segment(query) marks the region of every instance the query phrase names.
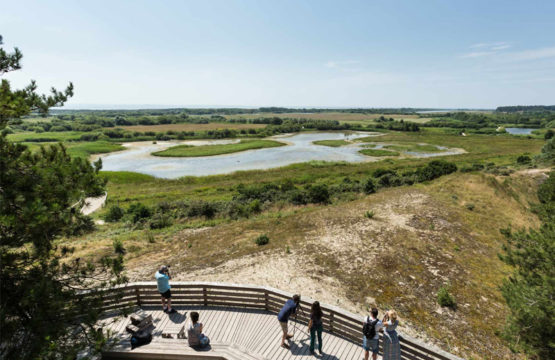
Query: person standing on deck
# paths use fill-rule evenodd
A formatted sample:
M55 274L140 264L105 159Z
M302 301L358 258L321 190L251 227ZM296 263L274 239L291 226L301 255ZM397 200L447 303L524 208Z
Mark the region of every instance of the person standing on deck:
M171 307L171 287L169 283L171 277L168 266L164 265L160 267L159 271L156 272L155 277L157 281L157 286L158 290L161 295L161 299L162 303L163 311L169 314L175 313L177 311Z
M323 313L321 309L319 301L315 301L312 306L310 316L308 327L310 334L310 352L313 356L314 354L316 335L318 339L318 350L322 356L322 338L323 324L322 319Z
M280 311L278 315L278 320L282 329L283 334L282 335L281 347L288 349L290 348L288 344L285 341L292 338L293 336L292 334L288 334L288 323L289 317L293 314L295 314L298 307L300 303L300 295L294 295L292 299L288 299Z
M367 316L363 325L363 338L364 360L369 360L369 351L372 351L372 356L373 360L377 360L377 357L379 349L379 332L383 326L382 322L378 318L378 308L371 308L371 317Z

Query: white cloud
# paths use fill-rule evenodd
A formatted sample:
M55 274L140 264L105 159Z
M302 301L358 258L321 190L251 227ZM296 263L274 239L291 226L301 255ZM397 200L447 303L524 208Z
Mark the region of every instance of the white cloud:
M496 42L492 43L477 43L470 46L468 48L474 51L461 55L462 58L474 58L488 56L493 55L499 52L499 51L507 49L511 47L510 43L504 42Z
M547 48L542 48L510 53L506 55L510 59L518 61L537 60L549 58L555 58L555 47L545 47Z

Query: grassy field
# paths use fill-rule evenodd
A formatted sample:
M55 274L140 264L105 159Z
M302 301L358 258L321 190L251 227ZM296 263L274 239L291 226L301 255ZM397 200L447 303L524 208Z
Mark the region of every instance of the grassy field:
M77 157L88 158L90 155L95 154L107 153L126 149L122 145L115 143L104 141L96 141L94 142L80 142L65 144L68 145L68 154L73 157Z
M318 145L333 147L340 147L342 146L351 144L352 143L344 140L321 140L319 141L314 141L313 144Z
M191 157L210 156L234 153L249 150L283 146L287 144L281 142L270 140L242 140L237 143L217 145L204 145L200 146L182 145L175 146L162 151L152 153L151 155L169 157Z
M378 149L363 149L358 152L364 155L376 157L391 156L398 156L399 154L398 152Z
M15 142L42 141L60 141L62 142L67 141L78 140L84 132L70 131L64 132L44 132L40 133L30 132L23 132L11 134L8 135L8 139Z
M427 144L425 145L420 144L404 145L399 145L395 144L397 145L387 145L383 147L389 149L390 149L402 152L419 152L424 153L429 152L434 153L444 151L442 150L437 148L436 146Z
M232 129L236 129L240 130L242 129L263 128L267 126L264 124L249 124L227 123L219 123L197 124L184 123L180 124L174 124L152 125L146 125L124 126L120 127L129 131L137 131L142 132L151 131L155 132L178 131L206 131L211 130Z

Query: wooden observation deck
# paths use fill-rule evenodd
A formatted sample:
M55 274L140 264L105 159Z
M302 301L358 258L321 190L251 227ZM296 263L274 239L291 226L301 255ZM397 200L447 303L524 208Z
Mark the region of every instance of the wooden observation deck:
M102 359L146 359L151 360L234 359L298 360L318 358L325 360L340 360L361 359L363 355L361 344L363 317L332 306L321 304L324 315L323 355L312 356L309 350L310 336L306 328L312 300L303 298L301 304L304 314L300 310L296 320L292 318L289 323L290 333L295 332L289 350L280 347L281 331L276 315L291 294L272 288L218 283L172 282L172 306L179 312L168 315L161 310L160 297L154 282L131 283L105 292L104 308L106 315L102 320L105 329L111 330L116 340L116 345L103 352ZM117 312L126 307L139 307L153 318L153 339L151 343L132 350L129 341L130 335L125 329L130 323L129 317L117 316ZM400 334L402 358L414 360L463 360L459 357ZM183 326L187 327L191 310L200 313L200 320L204 325L204 332L212 341L208 350L195 350L189 347L186 339L178 339L176 335ZM174 338L162 338L162 333L172 334Z

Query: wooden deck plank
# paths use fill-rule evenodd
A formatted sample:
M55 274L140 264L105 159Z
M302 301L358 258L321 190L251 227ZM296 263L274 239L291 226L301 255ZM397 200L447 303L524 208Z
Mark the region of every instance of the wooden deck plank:
M238 311L233 311L231 317L230 317L228 322L229 326L227 326L227 330L222 337L222 342L227 343L232 343L231 339L234 337L237 332L242 330L242 325L239 320L240 316L242 315L242 311L240 310Z
M249 337L245 338L244 345L246 348L253 349L257 347L260 343L263 335L264 337L266 327L270 322L272 318L272 314L261 314L253 319L256 324L253 332L253 336L249 338Z
M280 348L281 331L275 313L264 312L253 309L235 309L226 307L218 308L205 308L200 306L176 307L178 314L164 314L159 307L152 307L146 310L152 316L156 328L153 334L157 340L166 327L176 324L182 324L186 326L190 320L190 312L195 311L199 312L201 322L207 327L205 333L211 338L215 351L220 346L231 346L239 355L241 351L248 351L249 357L273 360L296 360L315 359L309 352L310 335L306 325L298 323L290 350ZM360 359L363 355L360 345L323 331L323 344L324 356L319 359L326 360L343 360ZM126 336L125 327L130 321L129 317L122 317L106 327L114 330L121 335ZM292 319L289 323L289 333L293 332L295 323ZM176 349L186 346L186 342L181 341ZM171 349L160 348L171 353Z

